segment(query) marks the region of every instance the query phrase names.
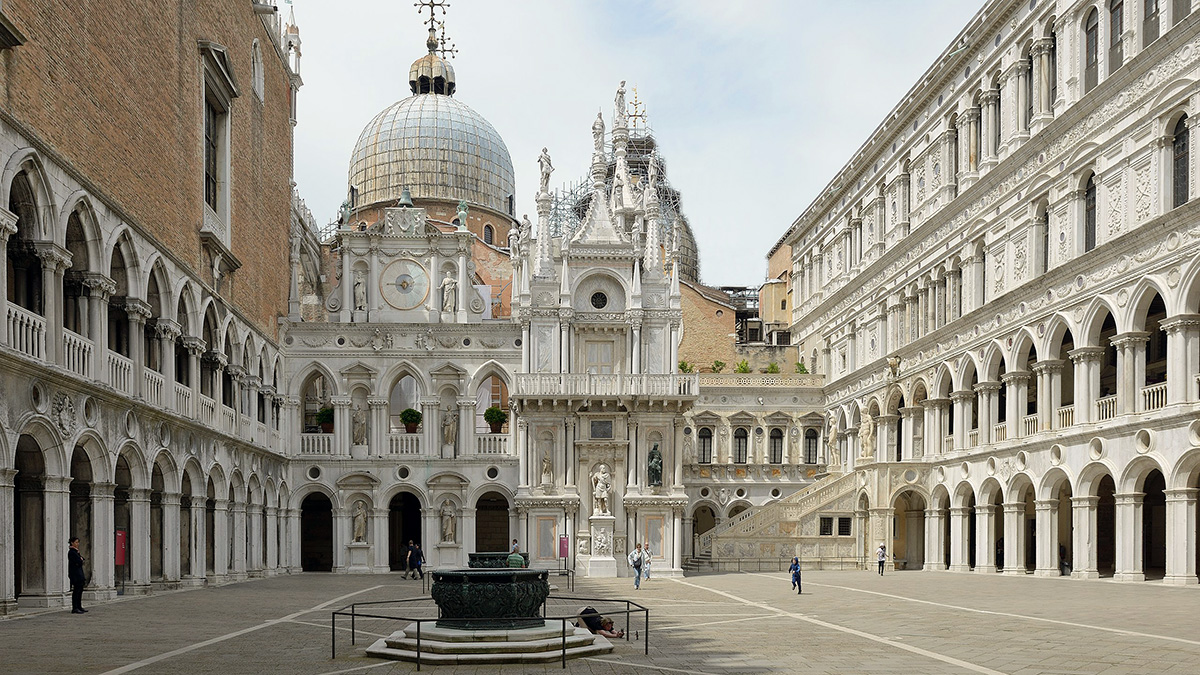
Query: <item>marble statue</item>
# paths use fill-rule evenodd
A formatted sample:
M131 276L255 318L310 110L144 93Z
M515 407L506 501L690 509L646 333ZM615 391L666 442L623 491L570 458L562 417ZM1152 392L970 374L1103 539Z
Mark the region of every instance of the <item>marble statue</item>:
M617 116L624 117L626 110L626 102L625 98L626 94L624 79L620 84L617 90L614 102L615 113Z
M454 543L456 539L456 518L454 504L448 499L443 502L440 512L441 526L441 541L444 543Z
M830 462L834 456L840 457L838 446L838 430L836 420L831 412L828 423L828 431L826 435L826 440L828 448L828 455Z
M363 272L356 272L354 276L353 289L354 307L356 311L365 311L367 302L366 295L366 288Z
M456 311L457 282L454 278L452 272L447 271L440 285L442 296L442 302L441 311L452 313Z
M860 428L859 435L861 447L861 455L865 458L872 458L875 453L875 424L874 419L869 412L864 412L860 424Z
M532 224L527 214L525 214L522 219L520 227L520 240L523 242L527 242L530 238L532 234Z
M457 438L458 414L453 408L448 408L443 412L442 419L442 430L443 442L445 445L454 446Z
M541 466L541 481L543 485L549 485L553 483L553 476L552 461L548 453L544 453L542 457Z
M352 441L354 445L366 445L367 428L366 413L360 404L356 403L353 408L352 419Z
M593 512L598 515L610 515L609 498L612 488L612 478L609 468L607 464L601 463L595 472L591 475L593 504Z
M353 515L353 542L366 542L367 519L366 506L364 500L358 500Z
M554 169L551 162L551 159L548 153L548 149L544 147L541 154L538 159L540 171L540 193L549 194L549 184L550 176Z
M508 246L510 254L510 259L514 261L518 260L521 256L520 242L521 243L520 227L511 227L508 236Z
M598 112L597 118L592 127L594 143L594 149L597 154L603 154L604 148L604 142L605 124L603 118L602 112Z

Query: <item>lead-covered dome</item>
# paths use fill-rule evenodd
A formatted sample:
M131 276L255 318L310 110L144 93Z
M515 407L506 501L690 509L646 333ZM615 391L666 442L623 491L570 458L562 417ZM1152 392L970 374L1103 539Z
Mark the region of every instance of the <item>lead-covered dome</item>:
M503 140L489 122L469 107L453 98L454 88L453 69L433 51L437 44L431 34L429 54L415 62L410 70L410 87L415 94L390 106L377 115L363 130L351 156L349 184L358 190L357 206L361 207L397 199L407 187L414 198L443 199L455 202L462 200L511 215L509 203L515 184L512 162Z

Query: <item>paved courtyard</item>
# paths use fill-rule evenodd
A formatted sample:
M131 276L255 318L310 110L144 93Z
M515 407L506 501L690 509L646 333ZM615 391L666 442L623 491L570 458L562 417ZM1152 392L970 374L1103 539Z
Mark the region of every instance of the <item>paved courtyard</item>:
M628 581L580 579L572 595L633 598L651 608L650 654L645 656L641 620L634 621L638 639L619 643L612 654L568 662L568 671L588 673L1020 673L1193 673L1200 670L1200 588L1169 588L1153 583L1076 582L1070 580L912 572L891 574L806 572L804 596L794 595L784 573L702 575L680 579L652 579L635 593ZM358 646L350 645L348 621L338 633L338 657L330 659L330 609L352 602L420 597L421 584L394 576L305 575L251 581L219 588L182 591L91 606L89 614L76 616L64 610L29 612L0 621L0 671L7 673L395 673L415 671L415 665L365 658L365 645L402 625L396 621L360 620ZM543 666L424 667L433 673L562 672L558 664Z

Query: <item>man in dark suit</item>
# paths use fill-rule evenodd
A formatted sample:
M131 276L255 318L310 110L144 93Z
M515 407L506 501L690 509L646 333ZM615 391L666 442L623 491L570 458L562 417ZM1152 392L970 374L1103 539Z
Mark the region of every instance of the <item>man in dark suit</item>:
M78 537L71 537L69 541L68 562L68 575L72 591L72 614L86 613L88 610L82 608L82 594L85 583L84 566L84 560L78 549L79 541Z

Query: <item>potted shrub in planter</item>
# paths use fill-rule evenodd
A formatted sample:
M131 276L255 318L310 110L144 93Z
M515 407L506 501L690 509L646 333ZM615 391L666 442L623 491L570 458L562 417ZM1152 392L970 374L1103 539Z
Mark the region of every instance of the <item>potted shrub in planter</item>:
M316 416L316 421L320 428L322 433L332 433L334 428L334 410L330 407L323 407L318 410Z
M508 419L508 415L503 409L493 406L486 409L484 415L484 419L488 424L492 433L501 433L502 427Z
M416 433L422 421L422 414L418 411L411 408L407 408L400 413L400 420L404 427L406 433Z

